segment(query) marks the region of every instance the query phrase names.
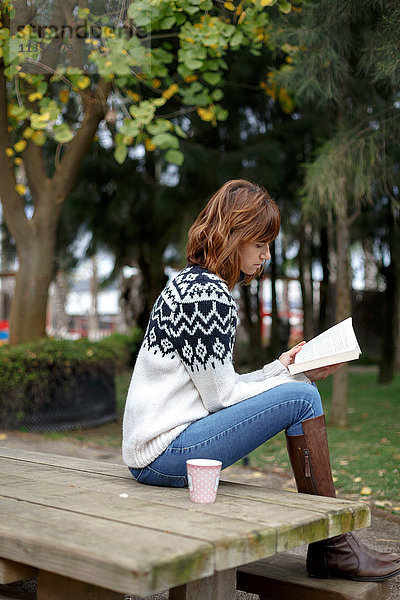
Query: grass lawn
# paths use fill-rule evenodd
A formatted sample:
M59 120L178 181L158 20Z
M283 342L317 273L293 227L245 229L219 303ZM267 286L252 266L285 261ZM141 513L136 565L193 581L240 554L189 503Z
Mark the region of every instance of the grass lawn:
M328 423L328 432L332 469L338 494L353 494L355 499L372 497L376 506L383 506L394 512L400 513L400 497L399 493L400 467L400 377L398 373L395 380L391 385L378 385L376 373L366 370L349 373L348 414L348 429L344 430L336 427L329 427L329 417L331 405L331 393L332 377L318 383ZM250 465L263 468L273 464L286 470L290 470L284 433L280 433L253 452L250 456Z
M396 375L395 381L389 385L378 385L376 373L367 368L349 373L348 429L344 430L328 426L328 433L332 467L338 494L351 495L356 499L369 499L376 504L400 515L399 475L400 465L400 374ZM127 392L131 375L130 371L119 375L116 380L119 421L95 428L83 429L61 433L46 433L41 435L49 439L79 440L89 444L118 447L121 445L121 421ZM288 460L284 433L280 433L249 455L250 466L265 469L277 468L291 473ZM318 384L329 423L331 387L331 378Z

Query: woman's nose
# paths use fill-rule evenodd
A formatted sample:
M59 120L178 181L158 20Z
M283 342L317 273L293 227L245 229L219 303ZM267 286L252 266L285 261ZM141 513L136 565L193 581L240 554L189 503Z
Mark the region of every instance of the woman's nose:
M262 261L267 260L269 260L271 255L269 249L268 249L260 254L260 259L261 257Z

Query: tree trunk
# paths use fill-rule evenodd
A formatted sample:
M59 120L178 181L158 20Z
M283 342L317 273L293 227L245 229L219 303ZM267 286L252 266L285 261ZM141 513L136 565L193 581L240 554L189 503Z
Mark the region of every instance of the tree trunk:
M336 291L336 323L340 322L351 315L351 286L349 274L349 227L347 215L347 201L344 190L344 181L341 181L342 186L342 204L337 211L336 234L337 268ZM348 382L347 363L333 374L332 401L332 410L330 420L330 424L342 427L347 427L347 396Z
M271 291L271 319L270 342L268 350L269 358L272 360L278 357L280 347L278 313L276 287L277 273L276 262L276 254L275 241L270 247L271 256L270 269Z
M97 260L96 256L91 257L92 268L92 272L90 281L91 301L91 307L89 317L89 329L88 336L89 340L94 341L99 339L99 327L98 304L98 277Z
M11 307L10 322L10 345L27 342L46 336L46 315L49 286L54 274L53 267L55 240L55 234L48 230L45 234L43 230L40 235L32 236L29 245L19 250L20 266L16 276L15 292Z
M311 258L310 253L311 235L310 226L305 223L303 218L301 228L304 234L300 236L300 243L298 256L299 274L299 279L302 297L303 311L303 338L306 340L311 340L314 336L313 307L313 284L311 274Z
M52 281L53 289L53 294L49 296L49 301L51 313L50 326L50 335L64 337L68 330L68 317L66 313L66 302L68 290L67 279L65 271L59 269L53 282Z
M251 370L255 369L259 364L262 353L260 330L257 296L251 293L251 286L240 286L240 291L243 303L243 314L244 318L243 322L245 330L247 334L249 342L248 353L247 357L242 360Z
M330 279L329 252L329 241L327 227L322 227L320 233L320 238L321 242L320 247L320 257L323 275L320 285L319 313L318 322L318 333L325 331L330 325L328 318L329 312L329 301Z
M393 381L396 368L396 357L399 341L399 322L400 300L400 232L393 221L392 215L391 218L389 237L391 259L390 263L384 271L386 279L386 289L384 297L384 310L383 325L382 348L380 368L378 379L379 383L389 383Z
M142 250L139 256L138 263L142 275L141 296L143 302L143 306L142 310L138 316L137 321L138 326L144 330L146 330L152 308L158 296L164 287L168 279L164 273L161 250L158 254L151 253L149 259Z

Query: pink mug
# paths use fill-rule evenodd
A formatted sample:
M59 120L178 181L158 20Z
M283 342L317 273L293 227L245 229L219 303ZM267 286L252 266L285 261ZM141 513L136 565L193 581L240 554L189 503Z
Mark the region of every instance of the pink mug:
M202 459L191 459L186 461L187 469L189 493L191 501L197 503L215 503L222 465L220 460Z

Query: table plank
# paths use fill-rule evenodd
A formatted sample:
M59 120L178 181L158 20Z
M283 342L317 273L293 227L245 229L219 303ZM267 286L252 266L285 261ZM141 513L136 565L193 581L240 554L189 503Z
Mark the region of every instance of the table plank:
M131 480L132 476L129 471L127 466L106 462L67 456L34 451L28 451L21 449L12 448L0 446L0 457L8 458L38 464L53 466L62 467L76 471L81 471L108 475L125 479Z
M245 564L263 556L270 556L276 553L277 529L263 522L245 521L231 517L223 520L218 516L204 514L196 512L189 501L182 507L165 506L158 503L151 503L130 498L121 498L116 494L101 492L86 491L78 488L47 483L44 493L42 481L34 481L21 477L14 477L12 483L7 483L7 475L0 473L0 508L2 497L13 498L81 514L142 527L147 530L147 535L154 538L156 543L157 531L172 533L179 536L213 544L215 555L215 566L218 571L235 567L239 564ZM304 520L304 515L299 515Z
M136 593L143 596L214 574L214 551L211 544L158 531L156 536L150 536L144 528L93 517L4 497L0 501L0 556L75 579L124 593Z

